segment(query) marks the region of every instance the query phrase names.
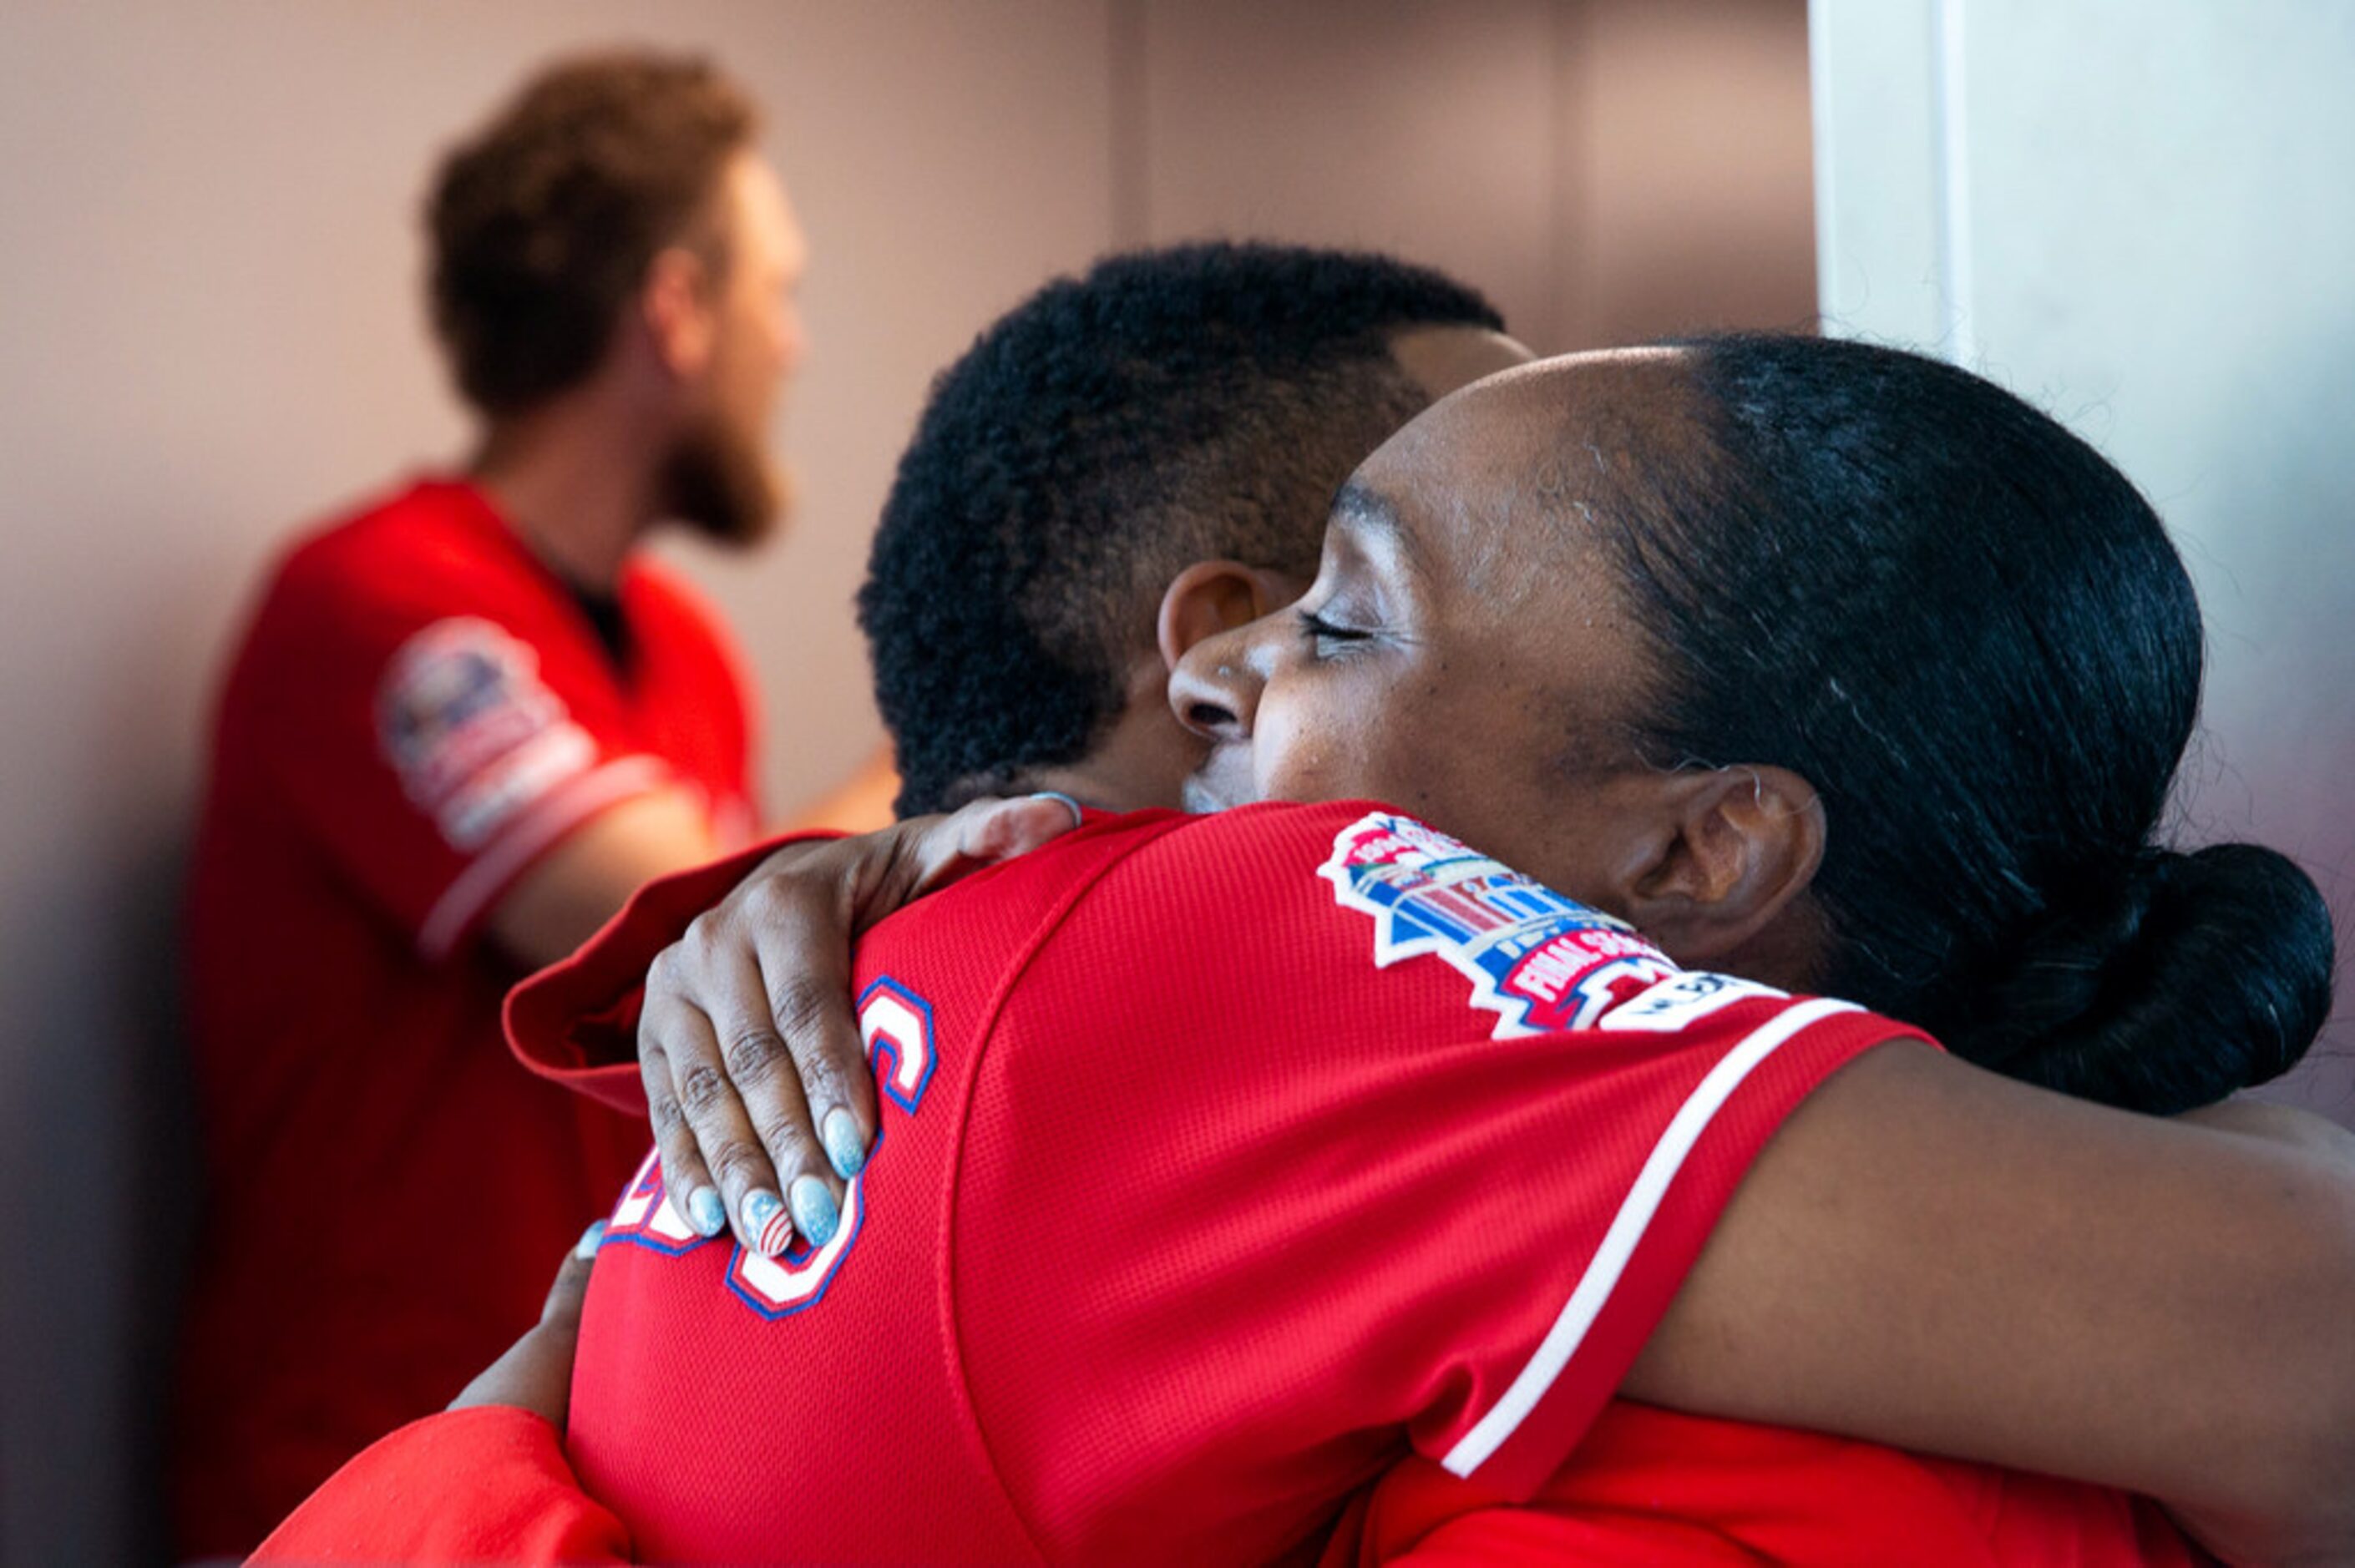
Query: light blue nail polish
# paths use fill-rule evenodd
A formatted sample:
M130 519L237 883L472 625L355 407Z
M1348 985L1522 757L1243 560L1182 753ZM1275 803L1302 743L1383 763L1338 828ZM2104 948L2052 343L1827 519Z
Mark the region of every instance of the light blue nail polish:
M687 1203L687 1216L689 1224L701 1236L709 1237L719 1234L725 1226L726 1221L723 1203L716 1192L709 1186L698 1186L689 1194Z
M867 1159L867 1150L854 1120L846 1108L837 1107L827 1113L822 1128L822 1138L835 1170L846 1181L856 1177L863 1168Z
M602 1219L591 1223L579 1240L574 1250L574 1257L584 1260L592 1259L599 1249L607 1227L607 1222Z
M775 1256L783 1252L790 1242L793 1226L783 1202L773 1191L759 1188L743 1200L741 1213L743 1228L755 1250L766 1256Z
M813 1246L823 1246L832 1238L839 1224L838 1210L830 1192L819 1179L805 1174L795 1179L789 1191L794 1226Z

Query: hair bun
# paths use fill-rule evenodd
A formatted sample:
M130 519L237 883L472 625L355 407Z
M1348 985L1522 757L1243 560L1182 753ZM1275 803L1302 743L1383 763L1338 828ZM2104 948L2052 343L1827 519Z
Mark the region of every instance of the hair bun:
M2260 845L2227 842L2188 853L2147 849L2082 906L2057 908L2025 937L2009 970L1987 986L1973 1011L1979 1020L1956 1052L2010 1075L2082 1097L2156 1114L2175 1114L2276 1077L2303 1056L2330 1012L2335 944L2329 912L2311 879L2286 857Z

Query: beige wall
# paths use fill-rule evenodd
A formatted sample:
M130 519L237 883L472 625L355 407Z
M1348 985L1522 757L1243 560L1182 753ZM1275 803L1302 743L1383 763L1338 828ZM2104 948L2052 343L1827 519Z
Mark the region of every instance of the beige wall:
M1135 88L1113 109L1125 172L1120 237L1164 240L1218 233L1258 233L1398 250L1477 281L1527 341L1548 352L1636 341L1715 326L1808 326L1814 319L1814 247L1806 32L1799 5L1739 0L1353 0L1341 28L1331 7L1242 0L1174 0L1133 8Z
M772 142L817 247L806 300L815 351L779 434L805 482L794 535L757 561L687 556L734 620L769 692L771 807L823 789L879 739L848 608L871 522L930 375L1022 291L1114 243L1220 231L1384 245L1444 265L1488 288L1540 347L1563 347L1710 323L1796 322L1812 302L1804 39L1798 0L1524 0L1262 4L1231 0L862 0L858 5L544 0L168 5L90 0L0 11L0 1182L15 1214L0 1293L0 1557L15 1563L112 1560L149 1546L138 1460L161 1378L154 1329L173 1273L167 1238L191 1199L169 1149L180 1103L169 1036L169 908L215 666L257 572L289 529L415 465L450 460L464 436L419 328L412 215L433 150L552 48L637 37L710 47L773 107Z

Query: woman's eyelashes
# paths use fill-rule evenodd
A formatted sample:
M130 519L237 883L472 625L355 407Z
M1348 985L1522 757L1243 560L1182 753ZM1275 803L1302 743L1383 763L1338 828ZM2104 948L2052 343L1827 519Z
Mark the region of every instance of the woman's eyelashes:
M1302 608L1296 613L1303 638L1307 642L1314 656L1321 659L1338 656L1354 645L1361 644L1371 639L1375 633L1327 620L1318 611Z

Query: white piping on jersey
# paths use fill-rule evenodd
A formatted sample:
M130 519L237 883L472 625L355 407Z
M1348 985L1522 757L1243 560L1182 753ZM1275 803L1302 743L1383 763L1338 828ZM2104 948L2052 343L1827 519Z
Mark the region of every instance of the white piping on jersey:
M1466 1478L1508 1440L1551 1387L1595 1322L1678 1171L1710 1122L1752 1071L1789 1039L1826 1017L1861 1010L1850 1003L1819 997L1796 1005L1763 1024L1725 1054L1696 1087L1659 1137L1574 1290L1532 1357L1493 1407L1447 1453L1442 1463L1452 1475Z
M669 776L669 766L655 757L634 754L591 769L559 785L529 809L455 877L421 924L417 944L423 956L435 961L446 957L469 923L525 864L563 833L609 806L660 787Z

